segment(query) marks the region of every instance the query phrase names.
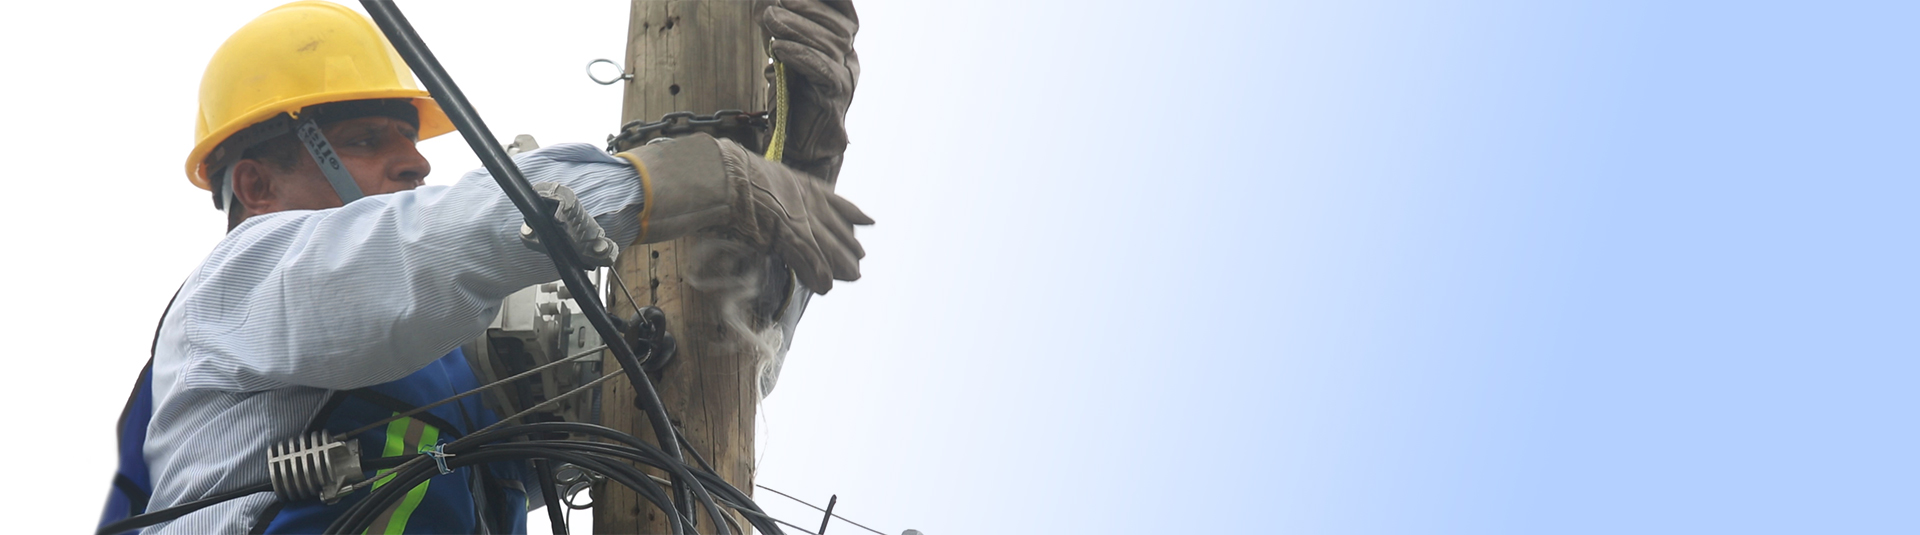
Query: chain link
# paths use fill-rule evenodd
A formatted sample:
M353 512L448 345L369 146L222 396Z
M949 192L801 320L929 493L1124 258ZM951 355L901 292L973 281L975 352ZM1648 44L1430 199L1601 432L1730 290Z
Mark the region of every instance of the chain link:
M717 138L728 138L757 152L761 150L769 125L766 112L748 113L741 110L719 110L710 115L700 115L686 111L679 111L666 114L659 120L650 122L636 120L623 125L619 133L608 137L607 152L616 153L638 147L653 139L678 137L693 133L705 133Z

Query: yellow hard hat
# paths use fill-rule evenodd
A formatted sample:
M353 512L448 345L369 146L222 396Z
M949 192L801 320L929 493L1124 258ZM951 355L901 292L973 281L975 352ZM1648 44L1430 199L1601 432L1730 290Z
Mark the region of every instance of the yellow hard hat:
M417 85L409 68L371 19L340 5L322 1L304 0L273 8L239 29L214 53L201 82L194 145L186 161L186 171L193 185L210 190L206 159L220 144L239 131L283 113L296 117L304 107L327 103L371 99L409 99L418 111L418 135L421 141L455 129L441 108Z

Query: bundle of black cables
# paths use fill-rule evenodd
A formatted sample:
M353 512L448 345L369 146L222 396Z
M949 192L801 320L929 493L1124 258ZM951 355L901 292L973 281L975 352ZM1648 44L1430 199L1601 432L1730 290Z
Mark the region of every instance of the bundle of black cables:
M466 436L445 445L441 453L419 455L366 461L367 468L394 467L384 477L392 478L352 505L326 529L326 533L364 533L385 510L397 505L412 488L441 473L441 462L448 470L485 463L542 460L552 463L567 463L605 476L609 480L630 488L665 512L673 534L683 535L698 533L675 505L668 491L633 463L666 471L677 481L686 481L694 497L712 521L712 534L735 535L734 521L721 507L740 512L753 527L764 533L776 535L784 533L749 496L709 470L686 466L659 448L620 431L592 424L568 422L545 422L506 426ZM605 441L544 438L561 434L601 439ZM557 489L542 489L551 496ZM526 436L534 439L508 441Z
M635 464L661 469L686 485L713 522L711 532L720 535L747 535L721 507L741 513L753 528L770 535L780 535L784 532L749 496L714 473L704 459L694 453L702 468L687 467L659 448L617 430L591 424L568 422L542 422L498 427L454 440L435 453L363 460L363 469L387 471L375 478L392 478L350 506L326 529L325 533L364 533L383 512L399 504L409 490L441 473L441 462L447 470L495 462L546 461L550 463L567 463L601 475L633 490L665 512L674 535L695 535L702 533L676 508L669 492ZM257 493L273 491L270 484L261 484L151 513L131 517L102 528L98 534L118 534L171 520L214 504ZM557 507L556 488L544 486L548 508ZM557 436L596 438L602 441L550 438Z

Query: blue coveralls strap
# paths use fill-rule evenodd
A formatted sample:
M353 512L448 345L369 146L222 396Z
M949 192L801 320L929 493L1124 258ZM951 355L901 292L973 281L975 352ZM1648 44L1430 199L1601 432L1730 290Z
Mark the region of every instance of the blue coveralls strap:
M515 463L494 463L478 467L456 468L410 490L403 501L376 520L368 533L525 533L528 502L520 466ZM480 386L462 352L457 349L400 380L360 389L334 392L306 428L342 434ZM364 457L391 457L415 454L498 421L498 417L483 406L478 397L472 396L356 434ZM119 437L119 463L100 526L144 512L153 487L142 452L152 411L151 361L141 375L117 426ZM330 505L314 500L295 502L275 501L255 519L251 532L268 534L319 533L348 508L369 493L357 491ZM370 473L371 486L384 485L383 473ZM234 452L238 455L265 455L261 452Z
M410 490L399 505L381 514L368 533L524 533L528 502L516 465L496 462L486 466L454 469ZM334 393L308 428L336 433L344 433L479 386L462 352L458 349L400 380L365 388ZM499 420L484 407L476 395L354 435L365 457L390 457L414 454L457 438ZM369 495L358 491L329 506L315 500L271 505L255 523L254 533L319 533L352 504ZM385 479L378 473L370 474L371 489L385 484Z

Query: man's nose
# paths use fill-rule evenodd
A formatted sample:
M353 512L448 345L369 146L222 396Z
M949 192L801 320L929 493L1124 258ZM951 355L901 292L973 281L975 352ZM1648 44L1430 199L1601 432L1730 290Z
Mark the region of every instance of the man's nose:
M399 156L390 171L389 178L394 181L403 183L410 188L424 184L424 178L431 172L431 165L413 143L407 143L402 145Z

